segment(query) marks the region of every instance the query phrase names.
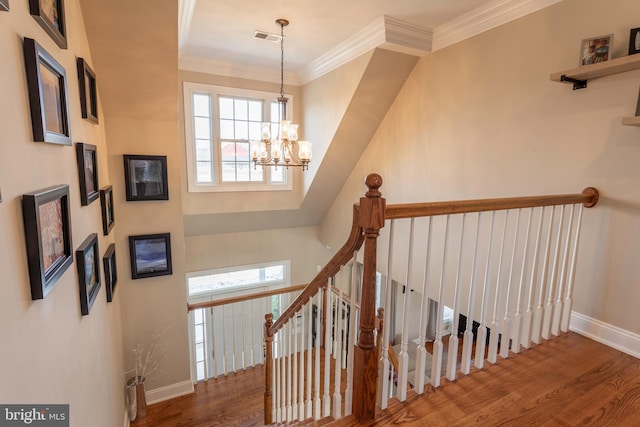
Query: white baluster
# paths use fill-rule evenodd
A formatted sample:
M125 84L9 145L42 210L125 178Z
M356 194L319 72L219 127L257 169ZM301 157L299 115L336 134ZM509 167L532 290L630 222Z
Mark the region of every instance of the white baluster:
M572 293L578 248L581 227L581 223L583 208L584 207L581 203L578 207L578 216L574 241L569 275L563 309L561 323L561 330L566 333L569 329L572 304Z
M398 398L401 402L406 401L408 376L408 366L409 360L408 347L409 333L408 329L409 325L409 296L411 292L411 287L410 289L413 258L414 230L414 218L411 218L410 223L408 260L404 284L403 313L402 324L401 350L398 356Z
M544 308L543 307L547 278L551 244L552 229L555 215L555 206L553 206L548 229L545 250L545 254L543 262L543 269L541 275L540 285L538 299L538 305L534 313L532 325L532 333L531 337L533 342L537 344L541 343L541 333Z
M521 209L517 210L516 220L514 240L507 284L504 317L501 326L501 334L500 355L504 358L508 358L509 352L511 333L511 311L509 308L511 304L511 291L515 258L516 253L518 246L519 228Z
M322 305L323 299L323 290L319 289L317 294L316 327L316 334L314 354L315 358L315 376L314 381L315 397L313 406L314 408L313 414L314 420L319 420L321 416L320 381L320 371L321 333L322 329L321 318L321 311L326 309Z
M457 367L457 360L459 340L458 338L459 324L459 298L460 274L461 270L464 236L466 213L462 216L462 224L460 238L458 258L455 283L454 288L454 297L453 318L452 329L449 342L447 370L446 372L447 378L451 381L455 380Z
M564 255L562 263L560 277L558 286L557 297L553 309L552 324L551 331L553 335L558 336L560 332L561 317L563 306L563 294L564 284L566 277L567 265L569 260L569 256L571 235L573 228L573 224L574 204L570 209L569 219L567 227L566 239L564 247Z
M283 381L282 370L282 349L281 328L280 332L279 330L274 337L276 340L276 347L277 351L276 355L274 359L276 363L276 380L274 384L276 392L276 422L282 422L282 409L283 405L282 386Z
M500 325L498 321L498 303L500 295L500 291L501 277L504 253L504 249L506 236L506 232L508 221L508 211L506 211L505 215L500 248L500 254L498 263L497 274L495 285L494 303L493 310L493 319L490 326L489 348L487 358L488 361L493 364L497 362L497 354L500 330Z
M522 326L522 317L523 303L522 299L524 292L524 281L526 268L529 255L529 240L530 236L533 212L533 208L530 208L527 224L521 269L518 290L518 294L516 302L516 312L513 321L511 330L512 338L511 342L512 344L512 351L517 354L520 351Z
M292 335L291 330L294 319L289 319L285 326L286 342L286 358L287 360L286 385L287 405L286 410L287 417L287 421L293 420L292 405Z
M443 257L440 275L440 282L437 299L438 303L438 315L436 325L436 335L433 347L433 358L431 376L431 384L436 388L440 386L443 354L442 331L442 323L444 315L444 294L445 272L447 257L447 250L449 223L450 215L446 216L443 252Z
M274 397L272 400L272 412L276 417L277 422L277 413L279 406L279 400L278 402L279 395L278 382L277 384L278 375L277 350L277 341L275 341L275 335L274 337L274 341L271 342L272 350L272 386Z
M555 245L553 262L552 267L552 271L549 288L548 300L544 310L544 314L542 332L542 337L546 340L550 339L551 325L554 297L556 286L557 275L560 253L560 248L562 237L563 224L565 207L563 204L561 210L556 241Z
M477 225L474 243L474 250L471 268L470 290L469 294L467 310L467 319L466 326L463 338L463 344L461 360L461 372L465 375L470 374L472 356L473 342L473 323L475 303L477 278L477 259L479 243L480 223L481 214L478 212L477 219Z
M389 381L390 375L390 366L388 352L390 329L390 321L388 320L383 323L383 331L380 368L379 376L380 380L380 399L381 409L387 409L388 401L392 388ZM391 303L392 264L394 230L395 220L391 220L390 224L386 280L385 293L384 308L388 316L390 312L389 308Z
M484 366L484 357L486 345L487 331L486 327L488 303L488 294L490 269L492 261L494 228L495 220L495 211L492 211L492 219L489 234L490 235L487 252L487 258L485 268L485 275L483 285L482 300L479 325L476 338L475 365L477 369L482 369Z
M299 359L299 363L298 382L299 380L298 390L299 394L298 399L298 420L305 420L305 412L304 389L305 368L304 364L305 358L305 314L304 316L306 305L303 305L300 311L301 316L300 333L300 350L296 354L296 359Z
M538 260L544 215L545 209L543 206L540 211L533 257L531 268L531 273L529 287L529 292L527 302L527 309L523 317L521 329L521 342L523 347L528 348L531 346L533 319L533 308L535 293L535 283L537 282Z
M292 328L292 333L291 337L293 344L293 352L290 356L292 360L293 369L292 378L292 420L298 420L298 357L297 332L298 328L297 321L297 312L291 320Z
M307 360L306 369L306 395L307 399L305 404L306 410L305 418L312 418L313 414L312 387L312 366L313 336L313 300L310 296L308 304L308 320L309 318L307 329L307 351L306 356Z
M325 326L325 341L324 339L325 346L324 375L324 384L323 391L324 389L322 404L323 405L322 416L326 417L330 415L331 404L330 397L330 363L332 352L332 338L331 334L333 314L332 313L332 301L331 280L329 278L326 293L327 307L325 307L326 313L325 318L327 322Z
M222 374L226 376L227 374L227 345L226 332L225 311L225 307L227 306L222 306L222 331L223 337L222 341L223 347L223 370Z
M423 278L423 291L421 305L421 318L420 322L418 342L416 350L416 358L415 383L414 390L421 395L424 391L426 368L426 356L427 352L425 346L429 307L428 288L428 280L430 253L432 230L432 217L427 217L428 228L427 241Z
M347 351L347 384L345 392L345 417L352 414L353 384L354 359L356 332L356 315L357 293L357 251L354 251L352 265L351 288L350 292L351 302L349 306L349 316Z
M342 359L342 349L341 351L342 343L342 328L343 322L341 321L342 311L342 291L337 287L338 292L336 308L336 322L334 325L334 331L336 346L334 353L339 356L335 358L334 371L334 382L333 407L333 418L337 420L341 418L341 414L342 398L340 389L341 385ZM325 372L328 376L329 371Z

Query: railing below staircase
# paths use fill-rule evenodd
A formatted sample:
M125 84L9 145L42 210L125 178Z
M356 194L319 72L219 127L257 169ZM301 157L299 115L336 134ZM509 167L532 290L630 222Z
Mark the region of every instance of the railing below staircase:
M379 192L383 179L373 173L366 178L367 193L354 208L352 229L348 241L275 323L267 314L265 327L266 353L265 424L331 416L336 419L352 413L361 421L373 419L377 407L386 408L389 397L395 393L400 401L406 400L408 388L423 394L426 382L438 388L443 374L450 380L470 373L472 364L482 370L485 361L496 363L499 355L503 358L568 330L583 208L594 206L598 200L598 191L589 187L580 194L426 203L387 205ZM376 331L376 299L385 311L381 334ZM397 368L390 369L389 346L399 349Z

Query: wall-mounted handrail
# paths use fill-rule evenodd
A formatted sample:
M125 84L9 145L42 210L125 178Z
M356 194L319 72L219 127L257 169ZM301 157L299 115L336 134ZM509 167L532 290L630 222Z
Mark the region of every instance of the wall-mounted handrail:
M214 300L197 303L191 303L187 304L188 311L192 311L198 309L214 307L261 298L271 296L278 295L286 293L302 291L309 285L307 284L300 284L272 290L253 293L245 295Z

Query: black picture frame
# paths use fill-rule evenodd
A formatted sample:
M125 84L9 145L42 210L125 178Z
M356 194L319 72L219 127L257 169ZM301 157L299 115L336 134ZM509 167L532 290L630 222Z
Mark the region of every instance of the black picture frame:
M66 145L71 145L71 139L67 87L67 81L65 69L47 52L34 40L30 38L24 38L23 44L33 134L34 141Z
M83 58L79 57L77 60L77 68L79 83L79 92L82 118L83 118L95 124L98 124L98 112L97 91L96 76L91 68Z
M114 226L115 222L114 208L113 197L113 190L111 185L110 185L100 189L101 211L102 215L103 235L107 236L110 232Z
M105 285L107 298L107 302L112 302L116 287L117 283L117 268L115 252L115 244L110 244L105 253L103 257L103 265L105 281Z
M67 37L64 0L29 0L30 13L33 17L60 48L67 49Z
M640 53L640 26L639 28L635 28L630 30L629 52L627 53L630 55L636 54Z
M124 161L126 196L126 201L166 200L169 200L168 188L167 157L160 155L128 155L123 155Z
M172 267L171 246L170 233L129 236L130 258L132 279L139 279L167 275L172 275Z
M69 185L60 185L25 194L22 197L22 206L28 266L32 300L43 299L52 289L58 280L73 262L69 192Z
M94 145L80 142L76 142L76 157L79 177L81 205L86 207L99 197L99 190L97 152L97 147Z
M10 9L9 4L9 0L0 0L0 11L9 11Z
M100 261L97 234L92 232L85 240L76 251L76 260L77 268L81 311L82 315L88 315L100 289L101 285L100 274Z

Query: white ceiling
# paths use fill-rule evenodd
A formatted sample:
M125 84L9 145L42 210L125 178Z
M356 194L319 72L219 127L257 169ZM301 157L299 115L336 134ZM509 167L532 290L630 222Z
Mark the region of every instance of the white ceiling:
M280 47L278 43L252 38L256 30L279 34L280 28L274 21L279 18L289 19L290 25L285 28L285 71L299 75L305 72L305 68L341 44L357 39L364 28L385 16L430 30L435 30L435 37L455 27L463 33L454 42L552 4L561 0L298 0L294 1L274 0L180 0L180 32L181 62L196 61L207 63L215 69L203 71L227 70L222 74L234 74L229 71L235 68L270 70L280 70ZM442 44L434 40L434 49Z

